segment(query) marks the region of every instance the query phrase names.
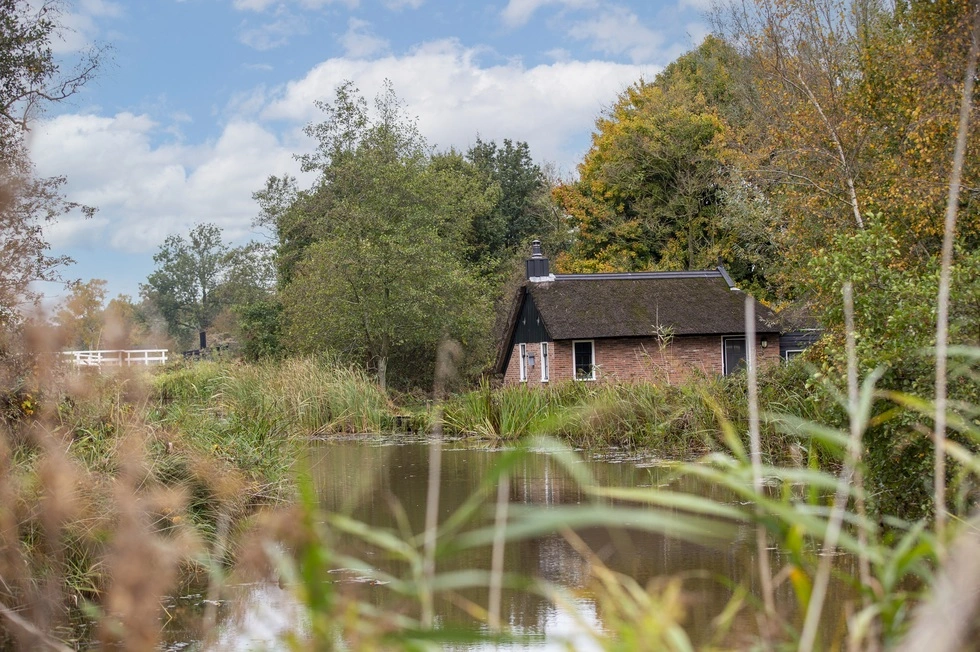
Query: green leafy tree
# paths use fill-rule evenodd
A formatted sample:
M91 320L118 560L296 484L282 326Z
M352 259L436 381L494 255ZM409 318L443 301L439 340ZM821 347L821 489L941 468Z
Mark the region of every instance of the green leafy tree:
M300 158L305 169L320 173L314 188L296 198L307 221L302 228L314 237L281 294L292 349L305 352L331 350L373 368L382 387L388 383L390 369L401 385L425 383L433 374L436 346L443 338L454 338L472 349L483 337L486 324L486 289L464 263L465 236L473 215L490 209L458 161L433 158L415 123L405 118L390 84L376 100L373 114L350 82L338 87L334 103L318 102L327 119L306 129L319 145L314 153Z
M154 256L157 268L140 288L145 300L153 306L167 323L170 333L184 344L192 343L195 333L220 324L221 330L234 331L239 328L230 311L235 307L269 300L275 284L275 272L272 256L267 247L254 242L234 249L223 241L221 229L212 224L200 224L192 229L186 238L180 235L170 235Z
M506 258L533 238L546 239L553 229L553 211L549 196L550 185L542 169L533 162L528 144L505 139L500 147L494 141L487 142L479 139L466 153L466 158L477 167L491 184L497 187L499 194L492 211L476 217L473 224L471 249L474 260L481 261L485 260L496 261Z
M735 55L712 38L698 49L675 62L651 83L641 81L624 91L610 110L597 121L592 146L579 168L580 180L557 189L554 196L569 218L577 236L570 252L559 260L559 266L566 271L594 271L703 268L716 265L725 252L725 237L718 220L719 190L725 182L733 129L726 117L735 115L727 89L727 61Z
M834 382L846 376L845 329L841 293L844 282L853 284L856 353L862 376L881 366L885 373L875 386L881 391L900 391L927 398L934 395L935 380L934 359L937 290L939 282L938 258L912 269L899 239L890 234L885 216L865 214L866 230L836 235L829 247L818 251L806 267L815 308L823 317L826 334L810 356L817 363L820 374ZM933 503L930 483L910 483L908 479L930 477L933 461L933 441L922 429L921 417L883 402L875 409L891 413L874 418L864 438L869 479L874 506L882 512L916 519L927 515ZM952 273L949 340L952 345L980 345L980 251L960 249ZM969 405L980 403L980 385L969 366L959 369L953 360L949 387L952 410L969 422ZM965 445L975 448L975 442L961 441Z
M173 335L186 337L189 333L207 329L222 309L215 292L222 281L229 248L223 243L220 229L212 224L200 224L191 230L187 239L179 235L170 235L153 258L158 268L147 278L147 283L141 286L141 292L155 304L168 324Z
M307 249L315 240L314 228L315 220L311 215L313 208L310 201L310 193L299 190L296 178L288 175L280 177L273 175L268 178L266 185L262 190L253 193L253 199L258 203L260 211L253 224L270 230L275 242L275 255L274 260L277 278L281 285L287 284L291 281L295 267L302 259Z

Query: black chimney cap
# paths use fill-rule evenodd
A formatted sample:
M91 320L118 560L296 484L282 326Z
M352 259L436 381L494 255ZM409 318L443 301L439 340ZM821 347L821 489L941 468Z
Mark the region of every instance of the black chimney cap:
M532 258L542 258L543 256L542 251L541 244L540 240L535 239L532 243Z

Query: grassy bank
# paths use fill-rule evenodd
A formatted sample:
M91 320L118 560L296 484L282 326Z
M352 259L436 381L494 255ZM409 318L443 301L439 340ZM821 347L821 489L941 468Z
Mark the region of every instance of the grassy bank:
M513 441L532 435L550 435L587 450L615 446L651 451L665 458L691 458L720 448L719 418L730 421L738 432L748 433L748 413L745 375L697 377L682 385L642 383L605 384L568 381L534 389L519 385L493 388L485 381L478 390L451 397L444 408L445 428L449 433ZM760 397L762 409L768 413L812 417L817 405L806 385L809 372L803 363L772 368L761 378ZM794 456L799 442L780 432L772 421L763 428L763 449L770 460L785 460Z
M327 433L379 431L392 411L386 397L360 373L310 360L292 360L280 365L245 365L207 362L174 366L162 371L128 370L110 373L62 368L38 358L36 374L24 375L4 392L0 417L0 617L7 642L17 641L25 649L46 641L46 631L66 641L81 635L77 624L104 643L142 650L157 643L161 631L158 599L187 581L205 582L233 557L236 534L259 508L291 500L295 495L292 471L302 440Z

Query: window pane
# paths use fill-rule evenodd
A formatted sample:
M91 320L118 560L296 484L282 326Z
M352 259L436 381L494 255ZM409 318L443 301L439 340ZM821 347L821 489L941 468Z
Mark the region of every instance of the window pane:
M519 346L519 369L520 373L519 377L520 381L527 381L527 361L526 344L522 343Z
M724 372L726 375L735 373L745 367L747 355L746 341L744 337L727 337L723 338L724 346Z
M575 369L575 377L581 379L589 379L593 378L593 342L574 342Z
M541 362L541 379L543 382L549 380L550 376L548 343L543 342L540 344Z

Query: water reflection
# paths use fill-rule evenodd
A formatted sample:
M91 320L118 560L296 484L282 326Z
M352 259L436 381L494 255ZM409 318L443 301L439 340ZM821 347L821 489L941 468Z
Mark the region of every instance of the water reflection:
M311 469L323 509L348 514L375 527L391 528L405 537L423 531L428 474L428 447L424 444L392 445L388 442L354 441L330 441L317 444L311 451ZM636 579L642 586L655 577L684 575L688 632L695 641L705 640L712 619L722 611L731 595L726 585L753 580L755 566L750 531L740 531L736 540L722 548L698 545L647 532L624 529L591 528L576 533L605 566ZM560 612L548 598L521 591L504 591L502 620L519 632L541 634L552 640L570 635L584 627L599 628L602 619L588 593L592 566L561 534L555 533L534 539L508 543L505 553L506 570L546 580L569 590L577 597L573 614ZM588 503L589 497L551 455L532 453L522 459L512 473L510 502L543 511L561 505ZM601 486L664 486L725 501L732 499L723 490L694 478L674 479L666 468L615 455L579 461ZM440 506L441 522L455 512L471 494L478 491L487 473L499 458L500 451L470 447L465 443L448 443L443 452ZM438 572L466 569L490 570L490 552L488 548L466 551L451 558L438 560ZM457 603L438 603L440 622L453 627L479 626ZM366 556L383 570L398 574L402 569L375 552ZM461 598L486 606L486 589L459 591ZM392 607L390 595L381 592L371 598L381 606ZM577 637L576 650L585 642Z
M623 528L587 528L575 533L592 554L585 558L560 532L506 544L505 563L506 571L544 580L559 587L566 599L557 601L531 591L503 590L501 619L514 633L535 637L538 642L519 646L525 649L600 649L593 634L603 631L604 613L591 591L596 561L637 581L640 587L657 578L683 577L685 629L696 646L710 641L713 619L724 611L735 585L743 584L758 596L753 529L739 528L734 539L721 546L698 545L654 533L631 530L625 522ZM320 441L310 447L308 464L323 511L348 515L375 528L391 529L405 541L423 533L430 452L427 443L369 439ZM275 649L284 632L302 630L302 611L288 592L273 585L260 585L246 589L244 614L218 641L217 649ZM529 453L511 470L510 499L514 510L546 510L590 502L590 498L555 458L545 453ZM733 500L728 491L694 477L674 478L668 469L650 461L613 452L594 457L583 455L578 463L604 487L665 487L726 502ZM445 522L485 481L502 452L464 442L448 442L443 446L441 478L440 522ZM485 626L471 615L472 606L487 607L487 588L463 589L435 604L438 623L444 628L480 630ZM337 572L334 579L357 591L359 597L389 613L414 613L418 605L349 573ZM336 543L341 553L354 555L395 576L406 577L406 565L350 536ZM467 569L490 570L489 547L465 550L437 561L437 573ZM755 640L756 623L749 608L735 622L726 642L732 645ZM777 595L781 613L791 621L799 618L788 581L780 583ZM827 626L839 626L844 598L839 584L828 600ZM487 524L493 516L489 504L475 515L471 528ZM786 566L782 552L772 549L772 569ZM843 558L838 570L848 574L851 561Z

